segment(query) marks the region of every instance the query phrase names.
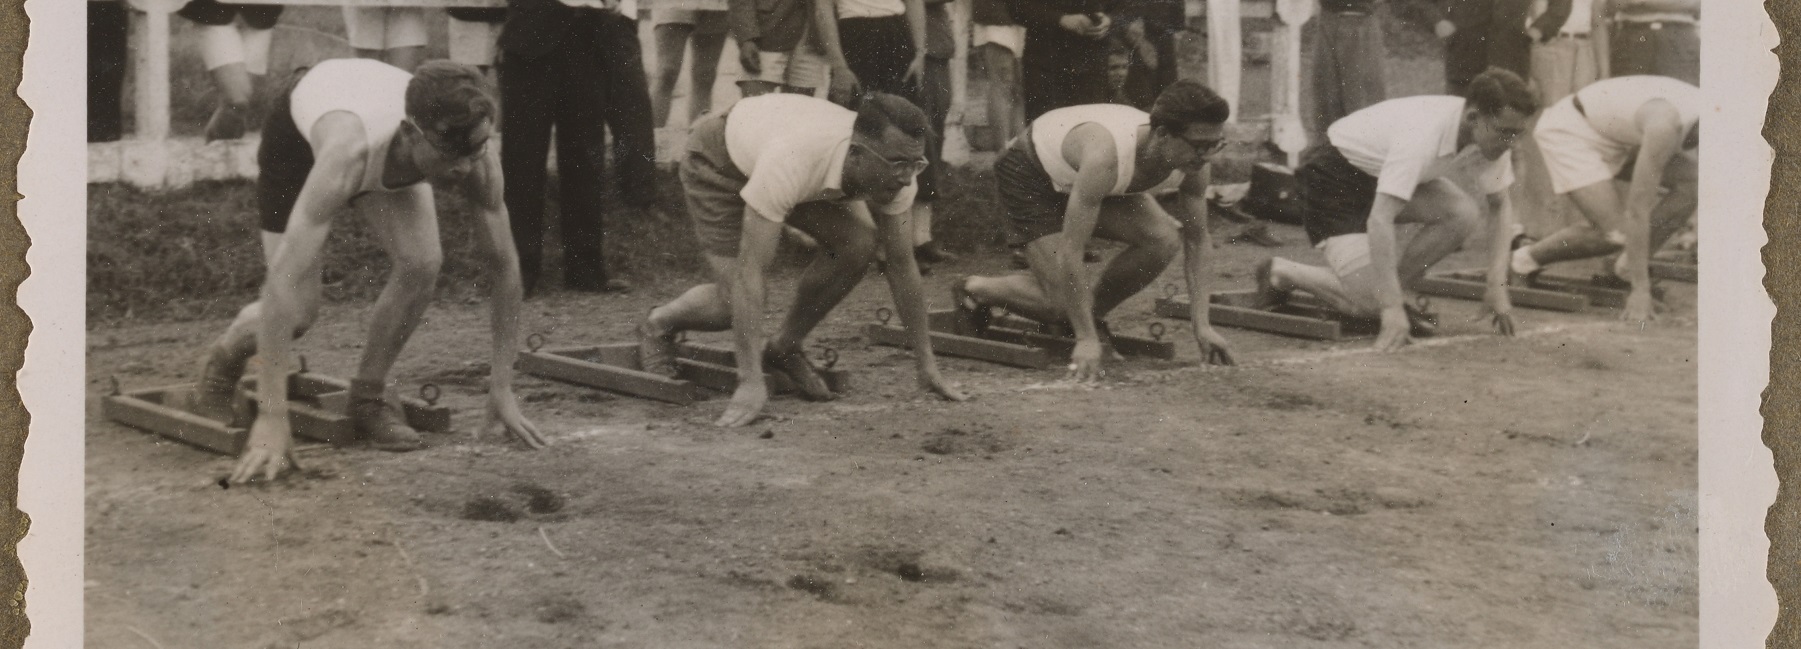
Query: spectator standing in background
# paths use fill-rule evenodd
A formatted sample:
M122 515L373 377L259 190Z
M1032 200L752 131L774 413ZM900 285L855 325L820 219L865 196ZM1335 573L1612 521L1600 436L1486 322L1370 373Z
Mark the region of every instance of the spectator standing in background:
M1610 66L1608 61L1609 37L1600 12L1603 3L1596 0L1535 0L1527 33L1533 40L1531 55L1531 78L1538 89L1542 105L1549 105L1600 79L1609 77Z
M1534 40L1528 33L1530 26L1528 22L1534 0L1495 0L1491 12L1488 40L1488 65L1509 70L1523 79L1530 79L1530 53Z
M637 0L609 0L617 10L602 18L601 38L603 72L606 83L606 100L602 107L607 127L612 137L612 153L620 198L629 206L641 214L651 209L656 199L657 189L655 127L646 67L638 34Z
M951 106L952 95L950 65L955 53L956 43L948 10L951 0L926 0L924 7L926 11L925 69L919 93L920 106L927 116L933 130L926 143L927 168L920 174L921 191L912 209L915 249L915 256L923 272L929 272L929 265L954 260L956 256L943 250L934 239L931 229L938 194L937 189L944 173L943 153L946 125Z
M657 50L656 55L657 73L652 98L653 127L667 126L674 87L680 76L688 43L692 40L694 52L688 114L680 123L684 128L700 115L709 111L720 58L728 30L727 0L658 0L652 11L653 28Z
M342 8L349 42L358 57L381 60L403 70L412 72L425 59L425 47L428 42L425 9L421 7L366 7L346 5Z
M128 54L129 11L124 3L116 0L90 0L87 4L88 26L88 109L87 118L89 142L109 142L121 139L123 131L123 122L121 98Z
M1178 69L1175 38L1178 33L1186 28L1185 4L1180 0L1135 0L1129 7L1129 20L1123 32L1124 42L1133 52L1132 62L1125 83L1125 94L1130 105L1148 111L1162 91L1178 78Z
M728 20L731 33L738 44L740 63L746 75L738 83L744 96L749 97L778 91L810 95L826 84L829 65L812 30L815 14L812 0L728 0Z
M1611 76L1650 75L1668 76L1699 86L1700 45L1698 31L1700 0L1596 0L1605 4L1603 12L1613 11L1613 31L1609 43Z
M609 69L616 66L606 60L613 52L607 42L612 21L624 19L619 11L636 11L633 0L625 0L625 7L602 0L508 0L508 13L500 38L499 80L504 117L501 121L501 151L505 196L512 232L519 254L525 294L534 294L541 270L548 154L552 129L555 125L566 288L594 292L629 292L630 284L609 275L603 259L602 197Z
M176 12L199 27L201 57L219 92L218 103L205 128L206 141L238 139L245 134L247 115L257 79L267 75L268 57L274 28L284 8L278 5L241 5L221 3L216 0L193 0Z
M925 68L926 17L922 0L815 0L816 26L823 49L832 66L833 100L844 104L849 93L875 91L898 95L920 106L919 91Z
M1026 28L1026 45L1022 60L1022 85L1026 120L1030 121L1053 109L1076 105L1106 103L1110 97L1107 69L1109 44L1105 37L1113 23L1107 12L1114 8L1112 0L1010 0L1011 17Z
M1444 16L1435 26L1435 34L1444 41L1446 49L1444 62L1447 94L1461 96L1465 94L1471 80L1489 66L1489 36L1495 0L1443 0Z
M994 140L1001 149L1024 128L1025 121L1021 82L1021 57L1025 49L1026 32L1024 27L1013 22L1008 0L974 0L972 4L972 42L981 59L987 79L986 100L987 123L994 131Z
M1384 64L1387 55L1382 39L1380 22L1374 13L1374 0L1320 0L1321 12L1314 21L1317 31L1316 47L1313 53L1312 81L1315 98L1315 128L1321 133L1333 123L1352 113L1386 99Z

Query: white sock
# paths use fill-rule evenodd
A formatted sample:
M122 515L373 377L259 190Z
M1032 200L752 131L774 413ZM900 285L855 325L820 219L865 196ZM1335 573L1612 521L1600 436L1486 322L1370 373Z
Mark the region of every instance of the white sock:
M1522 247L1513 251L1510 267L1513 272L1522 275L1531 273L1540 270L1543 266L1530 256L1530 247Z

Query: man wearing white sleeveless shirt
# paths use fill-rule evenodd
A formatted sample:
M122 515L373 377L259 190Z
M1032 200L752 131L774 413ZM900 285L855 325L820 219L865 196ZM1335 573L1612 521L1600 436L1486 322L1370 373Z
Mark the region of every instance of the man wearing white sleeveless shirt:
M1591 223L1570 226L1514 253L1510 267L1516 273L1530 275L1546 264L1625 252L1613 269L1632 285L1622 317L1629 322L1645 322L1655 318L1649 279L1649 255L1663 245L1695 211L1698 198L1698 166L1700 89L1683 81L1664 76L1642 75L1611 78L1592 84L1545 110L1534 132L1556 194L1569 194ZM1615 178L1629 179L1630 185L1623 198L1614 185Z
M1265 259L1256 270L1262 306L1279 304L1291 290L1304 290L1347 316L1381 318L1376 348L1390 352L1407 344L1414 335L1429 335L1434 326L1429 317L1405 304L1405 294L1433 265L1457 250L1476 227L1482 210L1453 179L1473 175L1494 216L1489 282L1484 302L1498 332L1512 335L1511 301L1505 289L1507 252L1515 218L1506 189L1514 182L1510 151L1537 107L1531 93L1519 75L1493 67L1470 81L1468 97L1420 96L1393 99L1362 109L1334 123L1328 130L1329 144L1310 151L1296 174L1309 240L1326 255L1327 267L1311 266L1280 258ZM1422 225L1404 248L1399 247L1395 227L1402 222Z
M374 308L370 338L350 388L350 417L357 433L381 450L404 451L420 448L420 436L400 421L385 397L387 374L429 302L442 258L431 182L458 187L478 210L482 246L494 272L489 424L499 423L530 447L544 446L540 433L520 412L512 390L512 368L519 340L520 276L503 201L498 153L489 145L496 105L475 68L443 61L424 63L415 76L373 59L326 60L310 70L273 102L259 149L258 199L267 272L259 301L243 309L230 327L206 352L191 410L217 420L234 420L233 391L252 354L260 354L258 413L231 482L273 478L294 465L286 376L291 373L292 341L312 325L321 304L321 255L334 213L349 206L365 219L373 236L393 260L393 271Z
M1046 324L1067 324L1077 341L1072 355L1071 378L1086 382L1100 379L1104 316L1154 281L1181 250L1191 299L1193 329L1202 355L1210 362L1233 363L1226 342L1208 323L1205 254L1211 247L1206 224L1205 191L1210 175L1207 159L1222 149L1229 104L1198 82L1183 80L1170 85L1157 99L1150 114L1129 106L1101 104L1074 106L1050 111L1034 120L995 162L996 183L1008 220L1008 245L1024 249L1031 274L965 278L953 286L953 302L980 329L989 320L988 308L1000 307ZM1083 253L1091 236L1125 243L1128 247L1109 262L1098 281L1091 283L1083 266ZM1179 187L1183 208L1173 217L1154 200L1153 193Z

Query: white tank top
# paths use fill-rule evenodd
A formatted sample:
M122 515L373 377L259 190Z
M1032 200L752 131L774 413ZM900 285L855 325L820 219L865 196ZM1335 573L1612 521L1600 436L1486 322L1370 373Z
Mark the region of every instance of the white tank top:
M1134 177L1139 128L1149 124L1149 114L1130 106L1114 104L1089 104L1056 109L1045 113L1032 122L1030 129L1035 152L1057 192L1068 193L1074 185L1077 173L1064 158L1062 148L1066 138L1075 127L1091 122L1104 126L1112 136L1116 147L1118 177L1107 196L1124 195ZM1159 192L1179 185L1183 177L1181 171L1172 171L1171 175L1146 192Z
M405 91L413 75L386 63L370 59L333 59L321 62L308 70L292 91L290 97L290 112L299 131L316 150L318 143L312 141L312 127L323 115L337 111L349 112L361 120L367 144L367 159L359 192L399 190L403 187L386 187L381 182L390 145L404 118Z

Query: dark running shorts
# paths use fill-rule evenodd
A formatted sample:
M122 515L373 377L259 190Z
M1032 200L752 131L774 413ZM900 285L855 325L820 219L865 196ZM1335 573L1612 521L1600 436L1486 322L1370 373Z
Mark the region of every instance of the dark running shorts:
M1304 161L1296 173L1298 192L1304 208L1304 227L1313 246L1334 236L1366 232L1369 215L1376 198L1378 181L1376 177L1362 171L1346 160L1337 148L1328 144L1309 149L1304 155Z
M312 148L300 132L291 114L290 95L307 68L295 70L271 101L263 129L257 155L259 172L256 185L260 228L267 232L282 233L315 161Z
M284 7L279 5L243 5L224 3L213 0L193 0L175 13L197 24L212 26L222 26L231 24L235 18L241 16L249 27L261 30L273 28L279 19Z
M998 157L993 167L998 194L1007 218L1007 242L1009 247L1020 248L1045 236L1062 232L1069 196L1056 190L1033 149L1029 127Z

